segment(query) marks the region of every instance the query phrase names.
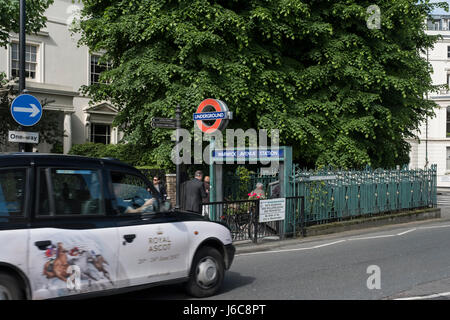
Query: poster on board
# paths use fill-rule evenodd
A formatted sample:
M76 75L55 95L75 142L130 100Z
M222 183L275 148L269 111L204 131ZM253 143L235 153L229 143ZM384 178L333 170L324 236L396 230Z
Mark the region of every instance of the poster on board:
M286 198L275 198L277 199L260 200L259 211L259 222L261 223L273 221L283 220L285 219L286 205Z

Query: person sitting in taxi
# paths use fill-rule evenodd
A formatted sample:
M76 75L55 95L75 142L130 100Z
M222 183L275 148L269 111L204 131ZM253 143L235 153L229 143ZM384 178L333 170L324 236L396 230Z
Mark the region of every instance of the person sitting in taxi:
M120 213L136 213L153 212L154 210L153 206L155 199L151 197L150 192L149 195L149 199L145 201L143 205L137 208L134 208L127 202L122 198L118 195L121 195L122 185L120 184L113 184L117 205L120 211Z

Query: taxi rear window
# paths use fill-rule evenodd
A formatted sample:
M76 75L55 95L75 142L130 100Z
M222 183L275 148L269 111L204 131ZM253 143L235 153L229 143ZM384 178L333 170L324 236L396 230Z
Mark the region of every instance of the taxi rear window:
M26 169L16 169L4 169L0 170L0 222L6 222L12 217L24 217L24 209L26 181Z
M38 216L71 215L105 215L104 202L100 178L100 174L99 170L81 169L45 168L39 168L39 175Z

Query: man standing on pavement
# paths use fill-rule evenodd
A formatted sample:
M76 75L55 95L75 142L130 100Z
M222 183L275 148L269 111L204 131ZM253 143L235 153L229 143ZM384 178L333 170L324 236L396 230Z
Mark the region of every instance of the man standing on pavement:
M199 170L195 172L195 176L191 181L186 182L185 186L185 190L184 195L185 193L184 205L185 203L184 209L188 211L192 211L201 214L202 212L202 200L207 197L204 184L202 180L203 176L203 172Z
M161 201L165 201L167 197L167 193L165 187L161 184L161 180L159 176L154 176L153 180L153 184L158 193L158 197Z

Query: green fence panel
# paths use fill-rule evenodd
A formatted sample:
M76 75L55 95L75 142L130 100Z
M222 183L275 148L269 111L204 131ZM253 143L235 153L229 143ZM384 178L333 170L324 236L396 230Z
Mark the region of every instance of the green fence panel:
M354 217L364 216L381 213L393 212L423 207L435 207L437 203L436 164L430 168L413 170L405 169L385 170L381 169L373 170L369 168L360 171L352 170L348 171L327 169L317 170L304 170L295 165L291 179L292 188L295 192L294 196L305 196L305 223L324 223Z

